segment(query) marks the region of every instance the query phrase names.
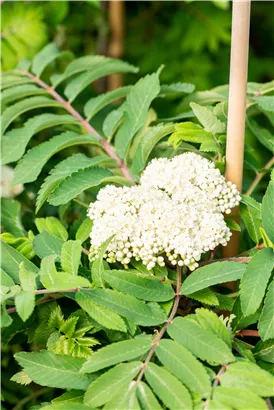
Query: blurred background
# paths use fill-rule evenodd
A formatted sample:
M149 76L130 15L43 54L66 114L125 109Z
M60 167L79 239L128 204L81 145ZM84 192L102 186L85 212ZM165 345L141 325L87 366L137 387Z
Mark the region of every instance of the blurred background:
M90 54L101 54L124 59L140 67L140 76L156 70L163 63L166 68L161 75L161 82L188 82L196 84L196 90L206 90L215 86L228 83L229 70L231 16L231 1L70 1L2 1L2 26L1 31L2 69L7 70L16 66L19 59L29 59L50 40L56 42L61 49L68 49L78 56ZM253 1L251 12L249 81L266 82L273 78L274 22L273 3L269 1ZM127 78L116 77L108 79L108 84L97 84L98 90L115 88L122 81L127 82Z

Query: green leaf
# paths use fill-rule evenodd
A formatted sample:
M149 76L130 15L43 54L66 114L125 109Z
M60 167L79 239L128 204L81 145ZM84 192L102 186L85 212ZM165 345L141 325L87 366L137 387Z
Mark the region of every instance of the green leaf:
M64 241L53 235L45 231L35 237L33 241L33 247L35 252L40 258L44 258L51 255L55 255L59 257L61 257L61 249L64 242Z
M169 138L168 142L174 145L175 148L179 146L182 141L186 141L194 143L214 142L215 141L212 133L205 130L199 125L192 122L184 122L175 125L175 130L173 134Z
M199 394L203 397L208 397L211 388L208 374L203 366L186 348L171 340L161 340L159 345L156 349L156 354L159 360L185 385L191 390Z
M259 320L258 327L260 335L263 341L265 341L269 339L274 338L274 317L273 313L274 309L274 280L273 280L268 287L267 294L265 299L263 308Z
M267 371L274 376L274 364L266 362L262 360L258 360L257 364L263 369Z
M77 241L69 240L63 244L61 254L61 262L62 268L64 271L76 276L78 272L78 268L81 260L81 252L82 250L81 243L78 239Z
M255 356L257 360L258 358L267 362L269 362L274 363L274 339L270 339L266 341L265 342L261 341L258 342L253 350L254 356Z
M51 204L56 206L62 204L66 203L77 196L82 192L87 189L92 187L97 186L101 183L103 179L109 176L112 176L112 173L107 169L100 167L93 167L81 170L80 170L65 178L51 195L48 201Z
M15 200L6 198L1 198L1 224L4 229L8 232L17 237L21 237L25 235L24 229L21 223L20 215L21 207L19 202Z
M86 56L76 59L69 64L66 68L65 72L64 73L66 78L80 72L91 70L93 70L99 68L101 69L106 63L109 65L113 64L114 65L121 62L121 66L127 67L126 66L134 68L135 67L131 66L127 63L117 59L108 58L103 56L97 55L94 56ZM135 72L139 71L137 70L139 69L135 68Z
M98 79L111 74L118 73L136 73L138 70L133 66L123 61L114 59L106 58L102 58L102 62L100 62L93 67L89 67L87 72L82 73L74 77L69 82L64 91L65 96L72 102L86 87ZM65 72L65 76L68 71L69 65Z
M248 117L247 122L249 128L262 145L264 145L272 154L274 150L274 142L273 135L269 130L258 125L258 123L254 120L249 118Z
M32 72L38 77L40 77L46 67L58 58L65 56L72 56L72 53L71 53L67 51L60 52L58 48L55 43L50 43L44 47L39 53L37 53L33 60L32 67Z
M247 347L244 342L235 338L234 339L232 343L233 349L235 349L240 355L246 359L250 360L250 361L255 363L256 361L250 348L247 348Z
M36 290L36 275L31 271L27 269L24 263L25 262L21 262L19 266L19 277L22 290L27 291L32 291Z
M218 119L218 118L208 107L202 106L198 104L193 102L194 103L190 103L190 106L194 112L194 113L200 122L206 130L213 133L213 134L226 132L225 131L225 127L226 128L225 124Z
M244 316L248 316L256 312L262 302L269 279L274 266L274 253L272 248L264 248L258 252L253 256L251 260L248 264L240 283L240 294L241 306Z
M1 86L1 90L6 89L10 87L15 87L13 86L20 85L30 83L32 83L32 79L25 77L14 75L10 75L6 76L3 76Z
M68 237L68 232L60 221L60 220L54 217L47 217L45 218L36 218L35 223L39 232L39 233L46 232L47 232L55 236L64 241L66 241Z
M72 288L85 287L89 287L90 285L89 281L85 278L79 276L75 276L65 272L57 272L55 266L54 262L56 258L56 255L52 255L42 259L40 273L40 279L45 288L54 291L64 291Z
M147 304L131 296L123 294L123 293L108 289L95 289L90 292L84 291L80 293L85 293L91 300L100 305L104 306L121 315L131 320L136 324L139 324L145 326L150 326L157 325L162 323L166 320L166 316L163 310L155 303L149 303Z
M208 330L213 333L227 344L230 349L231 347L231 338L227 328L226 327L224 323L217 315L217 314L207 309L201 308L195 310L196 316L200 325L203 329Z
M78 170L98 165L109 165L113 164L114 160L103 156L98 156L91 158L88 157L83 154L79 153L71 156L62 161L55 166L50 172L48 177L44 181L38 193L36 204L36 214L40 208L50 195L59 185L62 180L71 175Z
M118 314L107 308L93 301L91 297L91 292L81 290L76 293L75 298L77 302L83 310L87 312L91 318L92 318L101 325L108 329L112 329L117 330L122 332L126 332L127 330L126 326L122 318Z
M260 315L260 310L258 310L253 314L249 316L244 317L241 307L240 297L238 297L235 302L233 306L232 313L236 316L232 321L232 326L233 330L237 330L244 329L250 325L255 323L257 322Z
M93 222L90 218L89 219L88 217L84 219L77 231L75 236L76 240L80 240L81 242L82 243L86 241L89 237L92 230Z
M1 328L8 327L12 324L13 320L7 312L5 307L4 304L1 304Z
M217 306L219 305L219 301L218 298L215 293L208 288L206 288L190 294L188 294L188 298L190 298L198 301L205 304L212 306Z
M233 406L234 409L241 410L245 410L249 409L256 410L267 410L268 408L264 400L263 400L251 391L247 391L243 389L239 388L234 388L218 386L214 390L213 396L214 400L216 400L222 404L226 406Z
M61 402L62 404L67 403L65 404L74 403L82 403L82 402L84 395L83 391L79 390L69 390L71 391L67 391L60 396L52 400L52 403L57 403Z
M124 114L125 104L124 102L120 107L111 111L106 117L103 123L103 132L107 139L110 141L116 132L121 123L124 118Z
M43 167L50 158L59 151L64 149L75 145L86 144L90 144L101 145L97 139L94 135L88 134L79 135L73 132L66 132L52 138L49 140L29 150L19 162L15 169L15 175L13 185L20 183L25 183L34 181L40 173Z
M131 382L132 380L137 374L140 371L142 364L141 362L132 362L125 364L121 364L111 369L102 375L97 378L90 386L85 394L84 401L85 404L91 407L97 407L101 406L109 401L113 398L125 384Z
M15 285L15 284L12 278L2 269L1 270L1 281L0 279L1 286L11 287Z
M266 371L261 368L255 364L247 361L241 361L229 365L227 371L223 373L220 379L221 381L221 385L225 387L237 387L259 395L263 397L274 396L274 377Z
M132 86L126 86L108 92L104 94L102 94L96 97L92 98L85 104L84 108L84 112L88 120L95 116L98 112L109 104L115 101L116 100L126 96L129 92L131 90Z
M266 83L264 83L248 82L247 87L247 93L253 95L253 96L255 95L269 93L267 92L273 91L274 87L274 80L271 81Z
M33 311L35 307L35 296L33 291L22 290L15 298L15 304L17 311L18 314L24 322L29 318Z
M189 392L181 382L164 368L157 365L150 362L145 372L146 379L153 390L160 399L166 406L172 410L183 409L188 410L192 408L192 401ZM208 379L208 386L210 389L210 384Z
M146 132L144 134L141 138L139 143L135 154L133 158L131 169L132 174L137 175L144 169L147 162L150 154L157 143L168 135L172 133L174 129L174 125L170 124L163 125L161 124L151 128Z
M75 402L71 403L67 402L64 403L52 403L52 404L40 407L41 408L43 408L43 410L93 410L88 407L81 403ZM33 406L32 409L32 410L36 410Z
M26 372L22 370L22 371L19 372L13 375L10 380L22 385L27 385L31 383L32 381L30 377L28 376Z
M141 408L147 410L161 410L162 408L151 390L144 382L140 382L137 387L137 396L139 401L141 405Z
M267 235L272 242L273 244L274 240L274 209L273 205L274 201L274 181L271 180L269 184L262 202L262 224L265 231Z
M161 85L160 94L159 96L162 97L166 98L171 97L179 97L183 94L188 94L192 93L195 89L195 85L188 83L172 83L174 84Z
M230 230L232 230L240 232L241 230L241 228L239 224L235 221L229 218L225 218L225 222L227 226Z
M161 280L146 277L134 270L107 270L103 272L103 276L106 282L110 284L112 288L119 291L130 295L143 300L150 301L162 302L167 301L173 298L175 294L171 286L160 281Z
M222 364L236 360L225 342L210 331L202 328L194 321L185 318L177 317L167 328L169 335L186 348L197 357L211 364Z
M219 9L226 10L228 10L230 5L230 4L229 0L221 0L223 1L217 0L211 0L211 4L212 3L217 7L219 7Z
M274 109L273 96L257 96L259 97L255 97L254 99L257 103L262 109L270 112L274 114Z
M136 392L137 385L135 381L130 382L132 383L127 383L120 389L119 389L117 394L115 394L114 398L105 405L103 409L106 410L118 410L116 409L125 410L141 410L137 399Z
M255 210L251 207L247 206L244 204L240 204L240 212L241 218L242 218L247 229L249 235L253 241L257 244L259 244L261 238L260 225L261 227L260 215L259 215L257 210Z
M31 262L19 252L7 244L1 241L1 266L4 271L17 283L19 282L19 266L21 262L24 262L25 267L29 270L37 274L39 270L38 267Z
M44 403L43 402L42 407L32 406L32 410L39 410L43 408L43 410L90 410L90 407L88 407L83 404L82 405L82 401L76 402L75 401L71 402L64 402L56 403L52 401L52 404ZM63 4L63 3L64 2L60 3Z
M80 372L87 373L92 373L118 363L134 359L145 354L151 347L152 341L150 338L144 337L139 337L139 338L113 343L98 350L85 362Z
M12 122L19 116L28 111L39 108L46 107L56 107L63 108L61 104L57 101L46 97L40 96L35 97L31 97L27 98L22 101L16 103L10 107L5 110L2 115L2 135Z
M115 142L115 147L120 158L124 159L128 151L131 142L135 134L142 128L146 121L147 113L151 103L158 94L160 90L160 86L159 82L158 73L154 73L152 74L140 79L132 88L127 96L125 106L125 119L116 135Z
M200 151L207 152L221 152L221 150L220 146L216 140L212 139L213 140L206 140L201 143L200 147Z
M260 231L262 236L263 244L267 247L272 247L270 248L274 249L274 245L269 238L266 233L264 229L260 227Z
M219 306L218 307L219 309L226 310L230 312L232 311L235 302L236 301L232 299L225 295L214 292L214 293L217 298L219 302Z
M113 238L113 236L112 236L100 246L100 249L97 258L92 264L91 268L92 280L94 284L98 287L106 287L104 286L103 273L105 268L104 267L103 258L105 254L107 248L109 244Z
M25 98L30 96L37 95L43 95L47 94L46 90L40 88L33 84L24 84L22 85L18 85L5 90L2 92L1 101L3 105L6 105L12 103L17 100Z
M48 113L39 115L32 118L27 121L22 128L15 128L5 134L2 139L1 145L2 151L1 156L2 160L2 164L7 164L19 160L23 155L25 151L27 145L33 135L44 129L61 125L74 124L78 122L75 118L69 115L60 115L52 114ZM17 143L13 144L16 139Z
M89 376L79 373L79 371L85 360L86 359L72 357L65 355L56 355L48 351L41 351L39 352L34 352L28 353L24 352L16 353L14 357L27 373L30 378L36 383L43 386L53 387L63 389L72 389L87 390L91 380Z
M231 281L236 280L241 278L246 268L246 265L238 262L228 262L217 262L197 269L187 277L182 286L181 294L188 295L213 285Z
M258 218L259 216L260 218L261 210L261 203L258 202L253 198L249 196L247 196L243 194L241 194L241 203L242 203L251 208L255 211L257 211Z
M102 179L102 184L112 184L120 186L126 186L131 187L133 184L134 183L126 178L119 176L114 175L112 176L106 177Z

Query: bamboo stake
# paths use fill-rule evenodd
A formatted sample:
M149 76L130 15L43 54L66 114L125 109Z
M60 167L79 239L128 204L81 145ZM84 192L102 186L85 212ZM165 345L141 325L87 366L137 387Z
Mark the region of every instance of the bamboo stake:
M228 105L228 120L227 133L226 156L226 179L232 181L240 192L242 191L243 163L244 151L245 122L247 78L248 66L249 32L250 18L250 6L251 2L248 0L241 1L237 0L233 0L232 23L231 55L230 62L229 98ZM223 251L223 257L229 257L237 255L239 251L239 233L234 231L230 241ZM237 214L240 210L234 209L232 214Z

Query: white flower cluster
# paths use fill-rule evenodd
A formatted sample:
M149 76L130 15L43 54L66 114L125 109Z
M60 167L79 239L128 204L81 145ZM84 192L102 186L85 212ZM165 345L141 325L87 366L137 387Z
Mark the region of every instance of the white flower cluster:
M225 246L231 235L230 231L225 223L223 213L230 213L232 208L239 204L240 197L235 186L230 182L226 182L219 170L215 168L213 163L194 153L185 153L170 160L165 158L155 159L150 163L143 173L139 186L116 188L118 187L108 185L99 192L96 202L90 204L88 215L94 221L91 236L91 261L97 260L99 249L103 243L113 236L107 248L105 255L106 260L110 263L121 262L126 268L132 259L139 260L151 270L156 264L164 266L167 259L171 265L187 266L191 271L197 267L202 254L207 251L212 250L219 244Z

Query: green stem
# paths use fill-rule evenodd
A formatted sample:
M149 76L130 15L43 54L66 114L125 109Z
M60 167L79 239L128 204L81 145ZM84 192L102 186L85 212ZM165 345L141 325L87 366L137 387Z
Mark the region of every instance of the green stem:
M227 295L225 295L229 298L235 298L239 296L240 294L240 292L234 292L232 293L231 293Z
M90 206L86 203L78 199L74 198L73 201L88 209L89 207Z
M263 177L264 177L265 173L266 172L259 172L256 177L245 194L246 196L250 196L253 192ZM267 163L264 167L264 170L271 168L274 163L274 157L272 157Z
M12 410L18 410L22 408L23 408L24 405L30 401L37 398L38 397L52 390L51 388L44 388L37 391L33 392L29 395L18 402L16 405Z

